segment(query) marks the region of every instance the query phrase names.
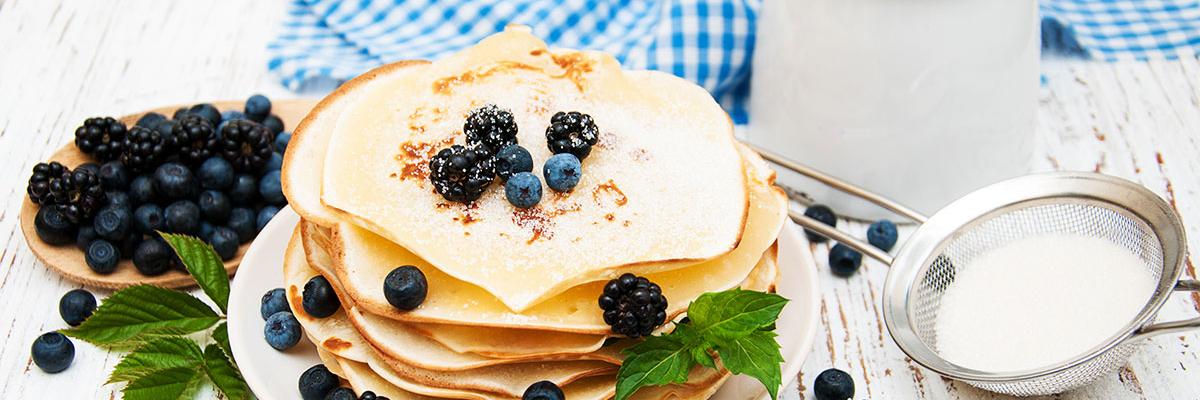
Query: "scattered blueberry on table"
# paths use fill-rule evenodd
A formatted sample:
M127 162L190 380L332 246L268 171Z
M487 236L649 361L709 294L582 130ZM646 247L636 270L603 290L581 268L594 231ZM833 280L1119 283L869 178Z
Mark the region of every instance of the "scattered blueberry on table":
M875 222L870 225L867 232L867 239L870 244L884 251L890 251L898 241L898 234L896 225L889 220L884 219Z
M211 243L225 261L235 257L239 246L253 239L261 228L286 202L279 179L282 155L290 138L278 116L271 114L270 100L260 94L247 99L244 110L219 110L211 104L204 103L178 109L170 118L158 113L145 113L132 128L112 117L87 118L74 132L76 148L92 160L72 169L58 162L39 163L32 169L26 192L38 209L33 225L40 241L52 245L76 244L89 267L98 274L113 273L121 259L132 259L139 272L149 276L164 273L176 264L172 252L157 236L157 231L193 235Z
M851 376L847 372L832 368L822 372L817 376L813 385L814 393L817 400L844 400L853 398L854 392L854 382Z
M861 265L862 259L862 254L843 244L839 243L831 248L828 257L828 261L832 272L836 275L843 277L847 277L851 276L858 270Z
M817 204L808 207L803 214L809 217L832 227L836 227L837 223L837 217L833 210L824 205ZM829 239L805 228L804 232L807 238L810 242L817 243L824 243Z
M428 284L425 276L421 270L411 265L405 265L390 271L385 278L383 290L385 297L390 304L398 309L408 311L417 308L427 298Z
M33 361L39 368L48 373L58 373L68 368L73 361L75 352L73 343L64 335L58 332L48 332L38 337L34 342L32 346L31 353Z
M354 392L351 388L343 387L338 387L329 392L326 396L324 400L357 400L357 397Z
M268 344L273 348L281 351L289 349L297 344L301 337L302 329L298 321L290 311L280 311L267 318L264 327L264 336Z
M543 380L530 385L523 394L522 400L564 400L565 396L564 392L557 385L552 382Z
M286 311L290 311L289 305L286 298L286 291L282 288L275 288L264 294L261 301L260 310L261 315L264 320L276 313Z
M97 302L95 296L91 293L82 289L75 289L67 292L60 300L59 305L59 311L64 321L71 326L78 326L93 314L97 307Z
M324 276L313 276L305 285L302 294L302 307L307 314L316 318L325 318L331 316L339 310L341 305L340 301L330 283Z

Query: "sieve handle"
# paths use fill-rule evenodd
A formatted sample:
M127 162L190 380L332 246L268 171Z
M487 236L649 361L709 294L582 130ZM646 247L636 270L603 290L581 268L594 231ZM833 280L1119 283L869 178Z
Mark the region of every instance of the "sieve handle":
M889 266L892 264L893 257L889 254L871 245L849 235L831 226L810 217L806 216L801 212L789 209L789 217L794 221L807 229L841 243L854 249Z
M1146 326L1139 330L1134 336L1134 338L1143 338L1168 333L1175 333L1187 331L1194 329L1200 328L1200 318L1193 318L1185 320L1157 323ZM1200 291L1200 280L1179 280L1174 289L1176 291L1184 291L1195 292Z

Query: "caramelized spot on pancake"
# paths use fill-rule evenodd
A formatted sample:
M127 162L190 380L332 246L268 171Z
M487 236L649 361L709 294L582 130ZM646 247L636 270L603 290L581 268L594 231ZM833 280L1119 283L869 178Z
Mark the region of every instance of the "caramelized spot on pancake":
M546 49L535 49L530 52L530 55L535 56L539 56L543 55L547 53Z
M512 218L513 222L522 228L532 231L532 236L527 242L528 245L543 237L547 239L553 238L553 223L547 215L539 208L515 209Z
M565 71L554 78L566 78L572 81L580 92L585 91L585 81L583 77L584 74L592 72L595 62L589 58L582 52L573 52L565 54L557 55L552 54L553 61Z
M424 134L429 124L440 122L445 114L445 109L438 107L430 109L424 106L420 106L415 109L413 113L409 116L409 128L416 134Z
M436 94L449 95L453 93L453 88L460 85L474 82L483 79L500 72L515 70L521 70L542 71L537 67L522 63L510 61L501 61L494 64L482 67L454 76L446 77L436 80L433 84L433 89Z
M292 304L296 304L297 305L302 304L302 296L298 287L294 285L290 285L288 288L288 294L291 299ZM303 308L298 308L297 310L300 317L310 317L304 312Z
M352 347L352 343L349 342L336 337L332 337L322 342L322 346L330 350L335 352L348 349Z
M432 143L408 141L401 144L400 149L400 153L395 156L396 160L401 163L401 169L399 175L400 179L414 179L423 181L427 179L430 173L429 168L429 160L442 148L454 142L454 137L450 136L437 143Z
M608 181L595 187L592 192L593 198L597 205L602 205L603 203L601 199L603 197L611 198L614 203L618 206L623 206L628 203L628 198L626 196L610 178Z
M648 162L651 158L647 150L640 148L631 151L630 154L633 159L638 162Z
M605 215L605 219L609 221L614 221L615 217L614 214L610 213L608 213Z
M611 132L607 131L601 131L597 138L597 142L594 147L602 149L607 149L617 147L620 138Z

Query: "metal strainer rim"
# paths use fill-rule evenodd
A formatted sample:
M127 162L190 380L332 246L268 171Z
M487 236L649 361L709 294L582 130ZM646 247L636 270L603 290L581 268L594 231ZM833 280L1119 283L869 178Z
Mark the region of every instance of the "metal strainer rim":
M904 353L917 363L942 375L961 380L999 383L1026 380L1047 376L1085 364L1127 341L1152 321L1171 293L1171 288L1179 278L1186 255L1186 243L1182 223L1170 205L1158 196L1142 186L1124 179L1098 174L1067 172L1056 172L1024 176L997 183L975 191L946 206L918 228L898 252L890 269L883 291L883 316L890 335ZM1068 198L1085 199L1117 206L1122 212L1140 219L1150 227L1163 250L1163 272L1157 289L1138 315L1104 343L1077 357L1049 366L1032 370L1005 372L988 372L962 367L947 361L926 345L917 334L907 307L913 291L928 265L961 230L1012 206L1043 200ZM1173 252L1165 243L1175 242L1179 247Z

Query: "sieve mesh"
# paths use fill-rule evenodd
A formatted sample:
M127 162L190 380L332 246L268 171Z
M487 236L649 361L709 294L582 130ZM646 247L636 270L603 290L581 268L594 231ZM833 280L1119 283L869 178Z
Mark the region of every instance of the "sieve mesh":
M1056 234L1079 235L1103 239L1125 249L1143 260L1156 281L1161 281L1164 271L1164 250L1153 229L1143 220L1112 204L1081 198L1043 198L1005 207L972 222L941 243L940 248L919 273L911 288L907 308L916 335L929 349L938 352L936 323L942 297L947 288L954 283L957 272L981 254L1022 238ZM1011 381L965 381L987 390L1016 395L1034 395L1055 393L1079 386L1119 367L1137 347L1135 343L1124 343L1098 356L1061 371L1028 379Z

